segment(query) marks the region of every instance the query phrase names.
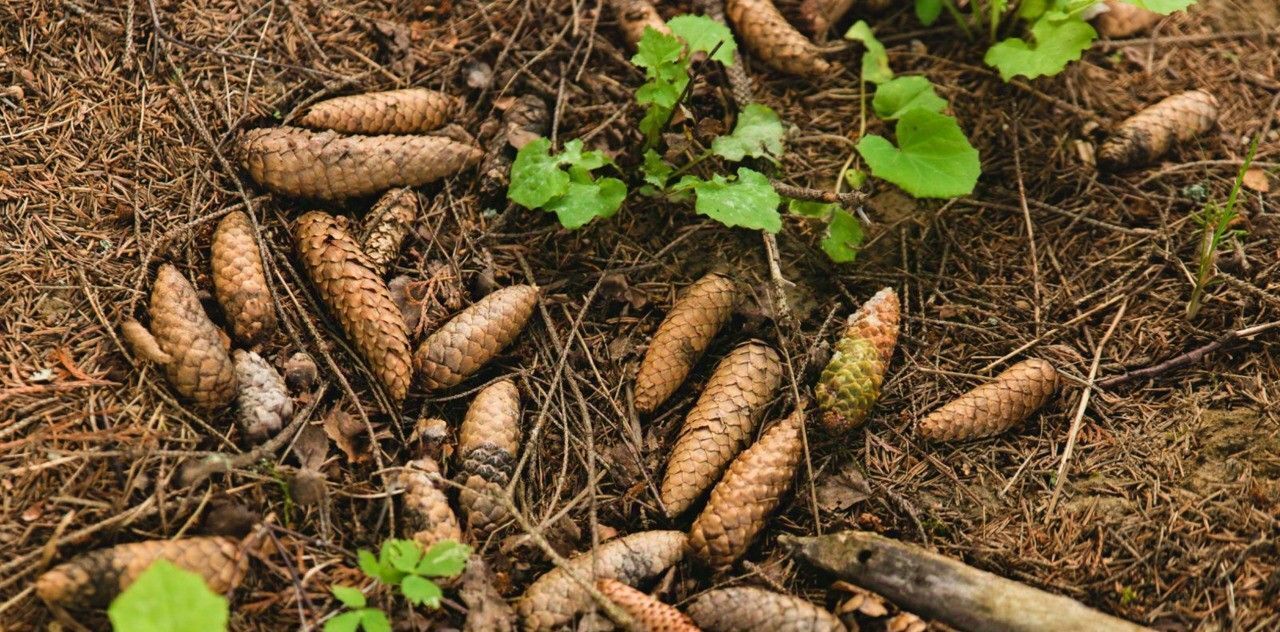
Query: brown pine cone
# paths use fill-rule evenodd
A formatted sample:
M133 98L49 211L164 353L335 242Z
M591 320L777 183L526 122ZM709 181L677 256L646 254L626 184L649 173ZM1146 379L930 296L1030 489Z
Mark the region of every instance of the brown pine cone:
M383 195L364 220L359 239L362 248L369 258L373 271L380 277L385 275L388 269L399 256L402 243L416 220L418 212L418 197L411 188L401 188L392 190Z
M737 346L719 363L694 407L687 416L672 451L661 487L661 497L669 518L682 513L720 477L726 467L754 432L764 407L774 396L782 380L782 366L777 352L763 342L752 340Z
M712 271L688 287L677 301L654 335L637 373L635 387L635 409L641 413L650 413L665 401L680 385L719 331L731 318L738 294L735 282L730 277Z
M655 576L676 563L683 557L687 540L684 533L676 531L647 531L624 536L601 544L597 549L571 558L564 567L556 567L539 577L526 591L518 603L517 609L526 632L551 631L571 624L575 616L592 608L594 602L586 591L571 579L572 574L587 582L600 579L614 579L626 584L635 584Z
M777 9L771 0L726 0L726 13L742 38L747 48L769 66L778 71L804 77L819 77L830 73L831 65L821 57L821 52L812 42L794 28Z
M1114 170L1151 163L1169 151L1175 142L1187 142L1211 130L1217 124L1219 113L1218 101L1213 95L1201 90L1193 90L1169 97L1143 110L1121 123L1113 135L1104 142L1097 152L1098 165L1103 169Z
M282 127L250 130L243 135L240 150L240 160L255 181L273 192L294 197L337 200L374 194L395 187L423 185L455 174L477 163L484 155L479 148L439 136L344 136L331 131L317 132L297 128Z
M136 542L98 550L79 556L44 573L36 582L36 593L48 606L79 610L105 607L157 560L165 560L184 570L200 575L214 593L225 594L238 587L248 570L248 557L242 552L238 540L224 537L194 537L185 539Z
M1022 422L1051 398L1058 386L1058 373L1050 363L1039 359L1029 359L1009 367L992 381L976 388L938 409L920 421L917 431L920 436L934 441L956 441L991 436L1001 433Z
M758 442L739 455L713 490L707 504L690 529L690 548L693 554L715 570L725 571L746 552L753 540L765 526L770 513L776 508L790 485L802 456L802 434L804 430L804 411L798 407L793 413L765 432Z
M607 598L629 615L644 632L699 632L697 627L690 618L672 606L626 584L612 579L599 579L596 584L597 589Z
M464 310L446 323L424 341L415 352L414 360L428 390L439 390L455 386L477 371L511 343L523 329L532 314L537 301L538 289L530 285L517 285L496 291Z
M757 630L775 632L846 632L843 623L832 614L800 598L753 587L737 587L707 591L697 598L685 609L695 623L707 632L744 632Z
M284 380L274 367L255 352L237 349L232 352L239 389L237 396L237 421L251 440L260 441L275 435L293 415L293 401L289 394Z
M461 473L457 481L465 487L459 492L459 503L469 528L475 530L477 538L483 540L508 516L505 507L492 498L492 494L504 494L514 468L521 438L519 391L513 382L504 379L494 383L480 391L466 413L459 431L458 449L461 460Z
M200 409L210 411L228 407L236 397L237 385L233 363L224 345L222 332L207 318L194 287L171 264L165 264L160 267L150 299L151 333L159 349L172 359L164 367L169 381L176 391Z
M1098 15L1094 20L1094 24L1099 34L1111 39L1129 37L1152 28L1164 17L1159 13L1118 0L1105 0L1107 11Z
M372 271L367 257L356 242L341 226L335 218L320 212L309 212L295 221L294 230L297 251L310 279L350 340L394 401L402 401L406 395L412 374L410 348L405 323L383 280Z
M664 34L671 34L670 30L650 0L610 0L609 4L617 18L619 28L622 32L629 46L634 49L642 38L646 28L652 28Z
M274 306L267 284L266 274L250 218L243 212L237 211L229 214L221 220L214 234L211 249L212 274L215 294L227 318L231 323L233 333L238 340L250 346L266 341L275 331L277 322Z
M514 153L529 141L545 135L549 127L550 113L544 100L536 95L526 94L520 97L504 112L502 128L490 142L485 160L480 169L480 199L487 207L500 207L506 204L506 195Z
M410 134L427 132L440 127L449 122L458 108L458 99L423 87L395 90L337 97L316 103L297 122L299 126L317 129L324 129L353 134Z
M409 462L398 476L398 482L404 491L403 504L406 516L407 536L420 544L425 551L441 540L462 541L462 536L458 521L438 480L440 476L438 465L431 458L423 458Z

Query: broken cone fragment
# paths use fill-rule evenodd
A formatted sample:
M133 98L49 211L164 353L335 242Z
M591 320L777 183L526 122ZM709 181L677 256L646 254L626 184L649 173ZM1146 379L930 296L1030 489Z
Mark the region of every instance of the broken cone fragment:
M277 325L275 310L268 286L264 267L250 217L243 212L238 211L227 214L219 223L212 240L211 257L214 292L236 338L245 344L252 345L263 342L271 336Z
M518 285L495 291L458 314L430 336L419 346L413 358L428 390L438 390L455 386L477 371L511 343L519 334L527 323L537 303L538 289L531 285Z
M259 441L274 435L291 419L293 412L293 401L288 392L284 379L272 365L255 352L237 349L232 352L239 389L237 396L237 420L250 439Z
M706 632L742 632L760 630L775 632L845 632L846 628L837 617L801 598L752 587L735 587L708 591L697 597L687 608L687 612L697 625Z
M382 196L366 217L360 232L359 240L373 270L380 277L385 275L388 269L398 257L403 241L413 226L418 214L418 198L415 192L409 188L392 189Z
M665 34L671 34L670 30L650 0L610 0L609 3L617 19L619 27L628 43L633 49L637 47L647 28L651 28Z
M1016 426L1050 400L1058 385L1058 373L1050 363L1039 359L1029 359L1009 367L990 382L976 388L938 409L920 421L917 431L920 436L935 441L950 441L971 439L996 435Z
M730 277L713 271L690 285L676 302L653 336L636 376L635 389L635 409L641 413L650 413L663 403L681 384L719 331L730 320L737 298L736 284Z
M458 108L457 98L424 88L403 89L337 97L314 104L297 122L300 126L353 134L410 134L427 132L442 126L450 120Z
M845 433L862 425L880 393L888 364L895 348L899 332L900 304L896 292L891 288L885 288L868 300L859 310L849 317L844 334L836 344L832 358L822 373L815 389L816 400L823 413L822 424L832 434Z
M1199 90L1193 90L1169 97L1145 109L1124 121L1099 149L1097 155L1099 166L1108 170L1116 170L1151 163L1169 151L1176 142L1187 142L1211 130L1217 124L1219 113L1218 101L1212 94Z
M611 579L600 579L595 586L606 597L634 619L640 630L647 632L699 632L698 628L688 616L682 613L674 607L624 583Z
M489 385L479 392L468 409L459 430L458 449L461 460L461 472L458 482L464 487L459 493L459 503L466 520L468 528L475 531L477 538L484 539L507 517L506 508L492 496L504 494L513 472L521 439L519 391L513 382L504 379Z
M827 74L831 68L830 64L822 58L819 50L815 44L794 28L778 10L771 0L726 0L726 13L752 54L777 71L804 77L817 77Z
M105 607L157 560L166 560L180 569L198 574L213 592L223 594L234 590L242 581L247 571L248 559L237 540L224 537L195 537L185 539L148 541L119 545L81 555L44 573L36 582L36 594L51 607L80 610Z
M435 461L429 458L422 458L408 463L398 476L398 482L404 491L403 502L406 516L407 536L416 541L425 550L442 540L462 541L461 530L457 519L442 488L439 469Z

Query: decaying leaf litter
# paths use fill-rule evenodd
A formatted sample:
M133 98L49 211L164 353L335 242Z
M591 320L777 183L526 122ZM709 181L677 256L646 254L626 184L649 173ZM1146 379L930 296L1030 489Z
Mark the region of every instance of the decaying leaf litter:
M1164 21L1145 43L1102 44L1063 76L1018 89L991 79L953 31L888 41L895 66L925 73L946 89L987 161L978 195L949 205L913 204L884 191L866 209L877 223L857 264L832 269L801 226L779 239L798 332L778 329L768 267L757 236L725 230L680 210L630 207L611 222L566 235L539 215L477 208L468 175L424 189L422 212L392 269L412 276L441 263L469 303L500 287L537 285L546 310L490 368L442 396L410 392L403 423L389 416L293 253L288 226L315 203L263 197L250 186L248 208L201 130L233 161L231 132L269 126L329 96L422 85L469 97L461 124L472 133L517 96L533 91L554 108L556 132L618 150L635 142L629 92L639 81L610 13L574 15L568 5L496 5L482 17L464 2L443 13L357 3L343 11L303 5L244 15L231 3L157 11L154 30L149 5L74 5L4 7L12 42L55 41L61 54L36 61L22 44L6 52L16 68L0 110L12 129L4 188L6 228L26 248L4 255L8 376L0 403L16 411L4 458L10 486L3 536L15 553L0 579L17 622L48 617L30 593L50 539L61 562L79 553L227 523L205 498L224 493L273 525L277 541L235 596L234 617L264 627L297 627L299 604L315 624L327 611L329 582L349 581L355 547L373 547L392 532L370 438L384 464L406 464L427 439L409 439L418 410L458 425L477 388L505 375L527 395L522 417L532 442L514 499L549 545L568 557L591 548L593 514L600 538L664 527L654 498L670 444L717 361L746 337L763 337L797 364L819 335L833 345L842 319L885 284L903 294L903 333L879 400L863 429L837 440L809 432L810 455L773 522L731 577L740 585L780 587L831 608L825 582L774 546L776 534L816 532L808 487L859 461L870 496L844 512L818 510L823 533L856 526L913 541L1131 619L1153 623L1235 622L1264 629L1274 619L1271 545L1259 536L1275 526L1275 423L1267 405L1276 374L1264 335L1151 382L1095 393L1086 410L1060 498L1051 504L1061 452L1099 341L1122 304L1125 314L1102 350L1099 377L1160 361L1238 329L1272 320L1270 220L1266 197L1247 200L1248 237L1220 259L1222 281L1196 323L1181 319L1197 192L1222 199L1243 151L1241 140L1274 125L1274 50L1256 34L1275 9L1225 1ZM331 506L287 509L271 474L245 463L197 488L183 490L175 475L182 464L239 441L232 418L186 412L157 365L122 352L113 328L123 315L153 325L147 298L160 261L172 262L196 289L203 312L229 335L233 329L215 301L209 263L212 231L226 211L245 210L262 229L265 268L279 304L280 334L258 351L279 368L299 349L316 357L324 392L310 419L320 424L332 408L347 410L366 459L353 466L335 449L326 459ZM750 294L679 391L654 415L628 423L626 379L680 289L700 277L711 261L728 264ZM755 92L794 126L780 172L801 185L827 187L848 154L830 136L856 135L856 75L797 82L771 72L747 51ZM913 423L1028 356L1045 358L1064 373L1063 391L1027 423L997 439L949 447L919 442ZM1217 129L1146 166L1097 178L1075 158L1072 140L1102 141L1121 121L1163 97L1199 87L1215 95L1222 110ZM487 549L503 593L512 598L551 565L520 525L501 530ZM657 584L663 599L688 606L707 586L689 564ZM872 19L881 35L918 30L906 12ZM1235 450L1196 454L1228 431L1255 438ZM323 566L329 576L298 588L290 574ZM323 209L359 221L371 201ZM480 59L493 79L477 88L463 83ZM110 168L81 169L45 158L69 154ZM621 269L624 293L608 293L600 278ZM398 26L414 45L408 53L384 35ZM340 527L317 541L322 510ZM68 103L105 104L69 119ZM1260 162L1271 161L1275 138L1263 138ZM856 66L856 57L836 51L829 59ZM397 81L378 69L410 71ZM764 418L787 413L779 400ZM692 7L662 7L666 18Z

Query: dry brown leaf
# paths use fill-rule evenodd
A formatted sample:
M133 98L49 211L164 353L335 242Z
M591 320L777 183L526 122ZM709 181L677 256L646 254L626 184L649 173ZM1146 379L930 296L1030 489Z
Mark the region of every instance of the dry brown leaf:
M1244 187L1262 193L1269 193L1271 189L1271 184L1268 174L1263 170L1257 167L1246 170L1243 176L1242 183Z

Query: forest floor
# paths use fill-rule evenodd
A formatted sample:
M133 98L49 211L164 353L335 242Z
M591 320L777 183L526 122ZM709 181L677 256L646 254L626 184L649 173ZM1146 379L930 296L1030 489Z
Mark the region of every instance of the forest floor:
M338 608L327 587L359 581L353 554L396 533L379 474L413 457L415 420L438 416L456 426L477 386L510 375L525 393L525 427L543 423L515 501L561 553L583 552L597 538L667 526L650 489L682 419L718 357L748 336L771 341L799 368L809 350L876 289L892 285L903 299L903 331L881 400L865 429L835 439L812 427L809 457L782 508L737 571L714 579L683 565L665 586L667 601L678 604L714 584L778 585L830 606L829 582L776 547L776 536L863 528L921 544L980 567L1160 629L1275 630L1280 623L1280 368L1276 330L1238 341L1188 367L1106 389L1085 385L1202 346L1231 331L1280 320L1280 220L1274 195L1246 190L1240 237L1218 261L1219 277L1197 319L1185 318L1198 235L1196 191L1224 200L1253 136L1263 134L1256 161L1274 177L1280 161L1280 12L1274 0L1209 0L1132 41L1101 42L1059 76L1010 86L981 63L982 49L948 28L922 29L907 8L870 18L898 71L924 73L937 85L982 156L983 176L974 195L944 203L917 202L883 184L864 209L874 224L856 263L833 265L818 248L819 233L791 218L777 240L796 330L777 327L768 263L759 233L725 228L681 205L633 198L618 216L569 233L544 212L481 208L471 172L423 190L424 212L396 270L419 280L424 317L415 340L474 299L478 286L537 282L544 308L514 346L476 378L442 397L413 391L401 411L384 409L297 271L286 226L305 206L257 191L231 160L239 131L275 123L326 96L417 85L466 96L462 126L475 135L517 95L533 92L555 105L555 137L585 139L631 168L639 155L633 90L642 83L609 13L594 2L213 1L0 0L0 90L0 136L0 551L0 629L35 629L53 620L31 591L38 574L75 554L124 542L241 529L247 521L266 520L277 538L233 602L233 630L312 627ZM157 263L171 261L202 289L209 289L209 238L220 212L248 205L263 227L284 323L262 354L277 365L301 348L320 358L323 389L302 407L339 440L327 457L328 499L298 504L283 491L294 454L184 486L182 465L214 451L236 453L248 448L228 418L204 418L179 406L161 375L123 350L117 324L142 313ZM714 266L727 268L755 292L675 397L653 419L629 414L630 374L678 290ZM858 77L850 69L812 82L783 77L747 58L757 98L776 109L790 128L778 177L798 185L831 188L859 133ZM1030 422L996 439L933 446L914 438L913 421L1026 356L1050 359L1066 377L1061 393ZM1075 148L1162 97L1195 87L1213 93L1223 106L1220 127L1147 168L1103 176L1081 161ZM512 598L551 564L521 529L511 525L480 547ZM381 441L344 434L334 410L368 416ZM830 58L856 70L859 48L837 46ZM1057 474L1076 417L1079 435L1063 477ZM457 604L448 602L438 620L459 622ZM392 615L412 626L427 623L396 607ZM674 1L660 8L667 18L690 9Z

